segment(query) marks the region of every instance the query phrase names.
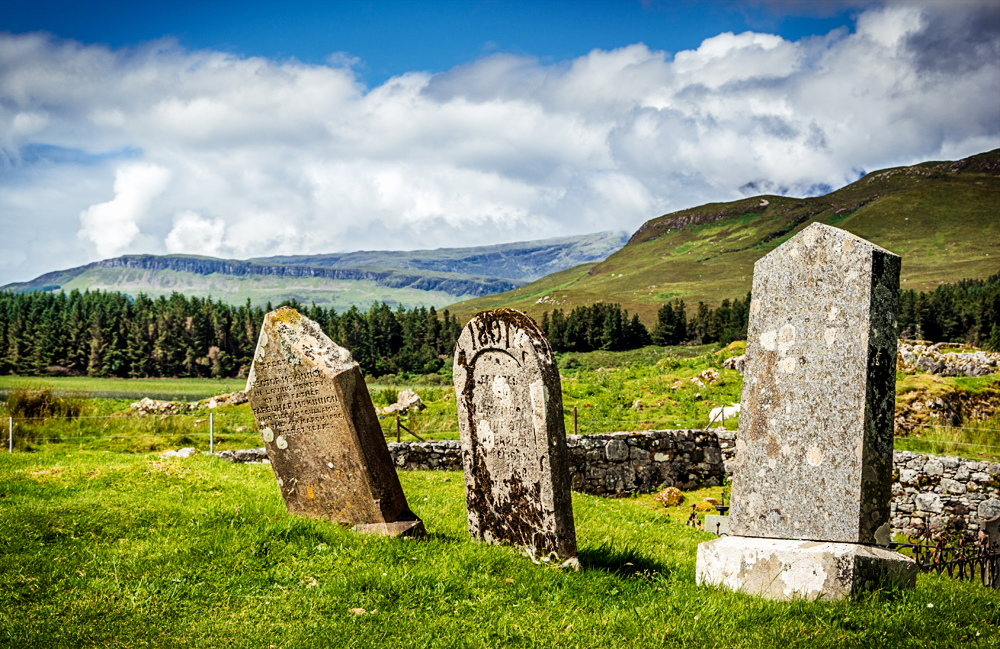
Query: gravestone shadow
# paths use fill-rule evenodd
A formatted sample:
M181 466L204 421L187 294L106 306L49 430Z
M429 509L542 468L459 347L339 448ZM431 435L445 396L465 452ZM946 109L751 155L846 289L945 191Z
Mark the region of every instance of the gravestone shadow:
M625 578L647 578L656 574L666 577L671 575L675 570L675 566L664 563L633 548L627 547L617 547L606 544L595 547L586 547L578 548L578 559L583 570L599 570Z

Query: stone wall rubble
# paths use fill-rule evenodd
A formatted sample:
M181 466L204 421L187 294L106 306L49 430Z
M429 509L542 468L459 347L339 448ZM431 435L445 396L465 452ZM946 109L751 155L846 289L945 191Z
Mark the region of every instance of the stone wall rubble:
M963 353L959 352L942 352L945 343L923 345L900 342L897 353L897 370L909 374L920 371L943 376L983 376L1000 371L1000 354L981 351Z
M717 486L723 483L725 476L722 452L715 432L699 430L660 430L639 432L622 432L593 435L567 435L572 487L576 491L598 495L615 496L633 492L650 492L664 485L688 490L704 486Z

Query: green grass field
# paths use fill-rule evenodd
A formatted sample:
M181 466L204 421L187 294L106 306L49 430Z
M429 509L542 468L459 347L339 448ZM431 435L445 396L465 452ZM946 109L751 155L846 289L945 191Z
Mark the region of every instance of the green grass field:
M518 548L485 545L468 539L461 473L401 472L408 501L430 531L426 541L360 536L333 523L286 515L269 466L233 465L208 457L166 460L154 455L57 450L0 457L0 646L13 647L463 647L997 647L1000 603L992 589L921 574L915 591L860 597L854 601L781 603L695 586L695 547L712 536L682 525L649 496L611 500L577 494L573 497L581 570L570 572L531 563Z
M582 434L705 427L711 409L741 401L742 376L721 366L725 358L743 353L745 344L738 341L722 351L713 345L697 347L650 347L622 352L565 353L557 356L562 382L565 431ZM261 446L249 405L224 406L211 410L204 406L181 415L164 418L133 416L129 404L145 396L177 394L183 402L244 388L242 380L128 380L73 378L51 379L0 377L0 393L19 385L48 386L64 394L92 395L109 394L119 398L84 398L82 416L75 419L15 420L15 449L25 451L51 444L86 449L140 453L191 446L207 451L210 445L209 426L212 422L215 451ZM963 428L928 426L896 441L896 449L996 461L1000 460L1000 415L962 423ZM415 388L428 408L402 416L401 424L423 439L459 439L454 389L448 384L402 383L394 379L391 384L374 382L368 386L375 407L384 407L396 402L399 391ZM957 393L1000 392L1000 375L977 377L939 377L926 374L898 375L897 380L897 409L910 402ZM396 417L387 417L380 421L387 440L396 441ZM401 429L401 441L417 441L405 429ZM0 405L0 422L10 416L5 404ZM726 428L736 430L739 419L726 420ZM923 421L932 425L935 421L924 412ZM2 430L0 438L6 441L7 429Z
M246 379L166 379L162 378L144 379L93 378L85 377L30 377L0 376L0 397L4 396L8 390L20 385L49 386L62 393L75 393L97 398L140 399L144 397L166 400L193 401L244 389L246 385Z

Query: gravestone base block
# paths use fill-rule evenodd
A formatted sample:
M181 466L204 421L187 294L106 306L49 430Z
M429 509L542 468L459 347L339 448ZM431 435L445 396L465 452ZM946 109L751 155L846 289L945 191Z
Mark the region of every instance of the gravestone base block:
M917 567L912 559L887 549L857 544L732 536L726 536L698 545L696 577L698 585L718 585L730 590L743 592L774 600L808 599L839 600L856 593L889 589L911 589L915 587Z
M353 529L357 532L367 534L375 534L393 537L408 537L421 538L426 536L426 531L420 519L409 521L400 521L381 523L360 524L355 525Z

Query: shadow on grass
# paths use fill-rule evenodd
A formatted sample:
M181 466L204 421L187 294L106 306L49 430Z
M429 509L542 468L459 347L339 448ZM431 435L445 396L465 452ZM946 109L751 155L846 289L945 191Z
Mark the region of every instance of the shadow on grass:
M578 556L581 566L585 570L600 570L626 578L649 578L655 575L669 576L675 568L644 555L632 547L617 547L611 544L603 544L597 547L579 549Z

